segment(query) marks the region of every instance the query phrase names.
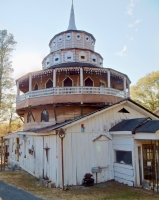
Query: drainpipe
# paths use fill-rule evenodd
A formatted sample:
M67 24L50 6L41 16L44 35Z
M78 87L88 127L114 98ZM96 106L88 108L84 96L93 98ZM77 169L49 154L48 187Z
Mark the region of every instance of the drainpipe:
M63 149L63 140L65 136L66 133L65 132L62 128L59 130L59 136L61 139L61 161L62 165L61 163L62 177L62 188L64 191L64 162Z
M44 136L43 138L43 180L44 178Z

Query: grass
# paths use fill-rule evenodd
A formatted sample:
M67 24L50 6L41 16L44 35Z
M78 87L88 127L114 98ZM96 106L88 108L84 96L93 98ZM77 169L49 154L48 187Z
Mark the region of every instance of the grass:
M145 189L135 188L129 187L126 185L121 184L114 181L110 181L106 183L87 188L82 189L81 187L77 188L78 187L71 187L66 191L62 191L61 189L57 188L52 188L52 189L41 186L38 183L38 179L25 172L21 171L14 172L10 171L2 171L4 172L0 172L0 180L25 190L35 195L45 199L48 200L119 200L123 199L138 200L142 199L146 200L159 199L159 195L150 191L144 190Z

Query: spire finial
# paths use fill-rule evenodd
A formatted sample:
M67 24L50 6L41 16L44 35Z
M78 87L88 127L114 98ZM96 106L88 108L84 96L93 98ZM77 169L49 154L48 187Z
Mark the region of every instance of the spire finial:
M77 30L75 23L75 18L74 11L73 0L72 1L72 6L70 15L70 19L69 23L68 30Z

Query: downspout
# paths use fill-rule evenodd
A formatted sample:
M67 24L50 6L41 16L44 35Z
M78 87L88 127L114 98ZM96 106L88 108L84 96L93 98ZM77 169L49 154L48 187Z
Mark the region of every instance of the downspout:
M64 191L64 164L63 159L64 161L63 156L63 138L61 138L61 157L62 169L61 167L62 171L62 188Z
M44 177L44 135L43 137L43 179Z
M63 148L63 140L65 136L66 132L65 134L65 131L61 128L58 133L59 133L59 137L61 138L61 165L62 179L62 190L64 190L64 161Z

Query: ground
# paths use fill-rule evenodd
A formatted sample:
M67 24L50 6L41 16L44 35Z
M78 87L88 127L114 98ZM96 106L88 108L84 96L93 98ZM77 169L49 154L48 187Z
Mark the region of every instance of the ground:
M107 200L111 199L112 200L129 199L133 200L138 199L136 200L145 199L143 200L159 199L159 194L154 193L151 191L146 190L139 188L135 188L129 187L126 185L118 183L114 181L111 181L101 184L90 187L77 186L69 187L68 190L64 191L58 188L47 188L39 184L39 180L34 177L23 171L3 171L5 172L0 172L0 181L2 181L6 183L8 183L22 189L35 195L36 196L46 200ZM8 199L3 199L6 200L10 200Z

